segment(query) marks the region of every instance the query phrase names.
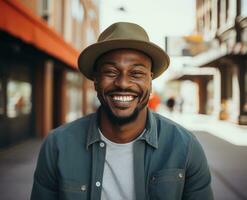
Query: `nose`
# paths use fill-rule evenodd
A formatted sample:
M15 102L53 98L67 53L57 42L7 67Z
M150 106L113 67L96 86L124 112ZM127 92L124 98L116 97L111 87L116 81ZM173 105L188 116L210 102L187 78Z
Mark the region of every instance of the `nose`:
M115 80L115 86L117 86L119 88L124 89L128 88L131 84L130 83L129 77L128 76L124 74L120 74Z

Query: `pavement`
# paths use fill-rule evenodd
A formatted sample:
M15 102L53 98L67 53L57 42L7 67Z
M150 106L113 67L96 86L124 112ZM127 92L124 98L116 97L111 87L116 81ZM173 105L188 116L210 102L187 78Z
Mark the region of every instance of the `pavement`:
M42 140L36 139L29 139L19 144L0 151L0 200L26 200L30 198L31 191L33 180L33 176L37 158L40 147Z
M247 200L247 194L246 190L247 186L247 147L234 145L215 136L206 132L193 131L199 141L202 145L206 155L210 169L212 178L212 187L214 194L215 200Z
M159 113L164 116L171 119L176 122L180 124L189 130L194 131L203 131L213 135L222 139L232 144L239 146L247 146L247 126L235 124L231 122L227 121L223 121L218 119L213 116L198 114L194 114L190 113L186 114L182 114L177 112L170 113L170 112L160 110Z

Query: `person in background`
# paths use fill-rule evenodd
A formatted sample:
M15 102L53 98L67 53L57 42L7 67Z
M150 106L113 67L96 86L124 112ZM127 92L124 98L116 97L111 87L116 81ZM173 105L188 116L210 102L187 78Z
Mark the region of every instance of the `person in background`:
M97 42L84 49L80 55L78 61L80 71L89 79L93 81L98 98L101 104L97 112L84 117L51 131L41 148L34 177L31 200L81 200L85 199L98 200L146 200L150 199L179 200L212 200L213 196L210 184L211 180L210 172L205 155L201 146L193 134L179 125L154 112L150 111L147 106L152 86L152 80L161 75L167 68L169 64L169 56L159 47L150 41L144 29L137 24L125 22L119 22L113 24L101 33Z
M175 104L176 102L174 97L171 97L167 99L166 104L169 111L172 112L174 111Z
M159 95L155 92L152 92L149 99L148 104L148 108L149 108L153 111L157 111L157 109L159 106L161 102Z

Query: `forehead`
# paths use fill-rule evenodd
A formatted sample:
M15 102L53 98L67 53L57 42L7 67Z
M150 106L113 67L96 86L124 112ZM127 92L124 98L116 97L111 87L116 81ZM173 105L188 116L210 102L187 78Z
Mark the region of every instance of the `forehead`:
M102 55L98 58L97 63L99 63L103 61L126 61L141 62L151 66L151 61L150 57L145 54L142 52L137 50L129 49L116 49L118 50L113 50L106 53Z

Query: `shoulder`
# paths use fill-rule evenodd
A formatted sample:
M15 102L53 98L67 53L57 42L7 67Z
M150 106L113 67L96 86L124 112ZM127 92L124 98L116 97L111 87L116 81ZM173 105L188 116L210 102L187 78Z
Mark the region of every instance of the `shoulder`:
M179 139L185 142L185 143L190 142L192 141L190 140L195 140L196 138L193 133L192 133L188 130L179 124L157 113L152 113L154 118L156 122L157 129L159 136L169 137Z
M63 132L65 131L73 129L73 130L76 129L83 127L84 127L84 128L88 126L90 121L96 116L96 113L91 113L93 114L90 114L80 118L73 121L60 126L57 128L53 130L56 131Z
M186 156L187 163L190 158L199 156L203 154L203 151L201 146L194 134L182 126L175 122L159 114L155 113L153 113L154 120L156 124L156 128L158 137L159 147L166 149L172 150L172 152L178 156L184 155L185 158ZM198 155L194 155L196 151L198 153Z
M186 159L186 164L187 166L191 164L192 162L193 164L200 163L206 163L206 160L204 151L201 145L195 135L185 128L177 123L167 118L156 113L153 113L154 116L156 120L158 133L159 137L159 143L164 145L162 146L168 146L176 152L181 155L185 155Z
M53 145L58 146L62 145L65 143L67 143L77 141L85 141L88 131L89 128L92 123L96 123L96 113L94 113L78 119L76 120L60 126L50 131L50 132L46 138L45 141L47 141L49 143L53 143Z
M60 126L55 129L52 130L51 133L56 134L72 134L77 132L80 131L80 132L83 131L87 130L89 128L90 124L95 117L96 117L96 113L94 113L78 119L74 121L70 122Z

